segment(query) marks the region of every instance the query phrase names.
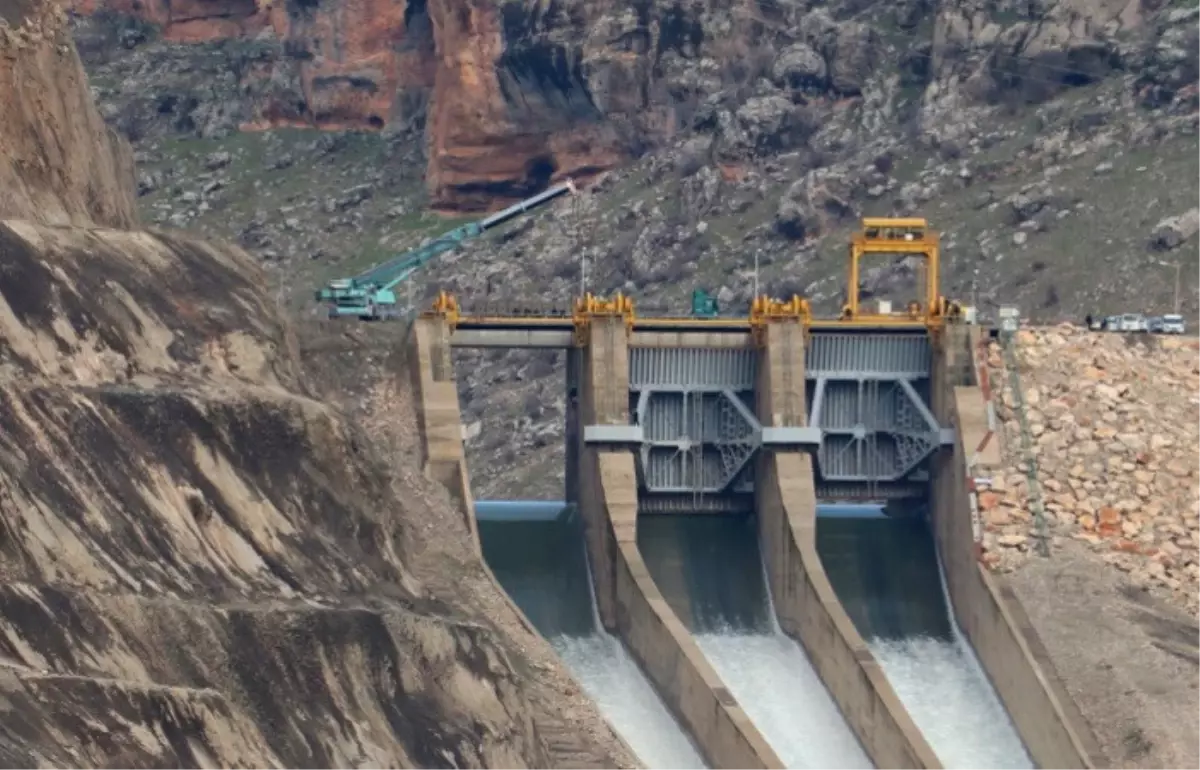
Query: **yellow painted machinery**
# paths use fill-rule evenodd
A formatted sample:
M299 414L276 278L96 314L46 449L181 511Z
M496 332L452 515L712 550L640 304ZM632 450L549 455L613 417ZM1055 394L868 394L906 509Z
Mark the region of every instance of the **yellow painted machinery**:
M808 329L876 329L915 330L924 328L935 335L945 322L962 319L963 307L939 294L939 237L922 218L863 218L861 229L853 235L850 243L847 300L837 318L815 319L807 299L795 295L784 301L763 294L753 299L748 316L736 317L710 315L670 316L637 316L632 298L619 292L607 299L588 293L576 299L569 314L464 314L454 296L444 291L439 293L432 306L424 315L443 318L452 328L573 328L575 344L586 344L591 321L597 317L622 317L626 330L664 328L704 331L759 331L772 321L787 318L796 319ZM860 296L861 262L865 256L886 255L912 255L923 260L923 300L911 300L900 312L866 311Z
M962 317L962 307L940 295L940 239L938 233L930 229L924 218L863 218L861 229L852 236L849 254L849 271L846 302L838 320L849 325L890 326L909 326L924 325L935 331L948 319ZM866 312L860 300L861 264L863 257L877 254L914 256L923 259L924 301L912 300L900 313Z

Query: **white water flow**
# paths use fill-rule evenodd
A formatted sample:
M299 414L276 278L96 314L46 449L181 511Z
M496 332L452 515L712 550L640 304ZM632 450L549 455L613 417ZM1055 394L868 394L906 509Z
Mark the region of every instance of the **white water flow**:
M759 544L756 520L752 517L673 514L639 520L638 545L661 592L692 634L713 670L787 768L869 768L873 766L812 666L803 648L779 629Z
M596 702L602 713L646 767L665 770L708 768L706 763L619 639L602 631L589 562L588 573L595 633L588 636L559 636L548 640L585 691Z
M731 629L694 635L697 643L722 680L787 768L873 768L872 764L815 671L802 647L779 628L768 586L767 593L770 627L766 632L752 633Z
M599 633L586 637L560 637L549 640L581 686L596 703L607 720L647 768L679 770L694 768L707 768L706 764L619 640L605 633Z
M497 579L538 630L547 639L580 686L594 700L607 721L648 768L706 768L705 762L620 641L604 632L597 609L594 586L578 521L571 515L550 520L527 518L532 505L506 521L480 520L480 534L486 557Z
M936 547L926 520L919 518L876 516L818 519L818 547L823 564L842 603L881 666L883 674L945 768L1032 768L1032 762L972 649L957 627Z
M952 630L951 640L926 636L868 640L868 644L896 693L944 766L949 769L969 769L1034 768L1033 764L1005 709L997 697L970 644L961 633L950 612L950 599L939 559L937 565L944 603Z

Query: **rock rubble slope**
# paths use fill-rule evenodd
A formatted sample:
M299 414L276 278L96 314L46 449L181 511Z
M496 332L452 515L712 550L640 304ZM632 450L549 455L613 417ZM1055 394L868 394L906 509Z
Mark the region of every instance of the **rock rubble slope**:
M1200 350L1194 338L1161 338L1092 332L1065 325L1048 329L1021 331L1015 341L1019 379L1023 392L1018 399L998 343L992 343L988 361L1003 428L1005 459L1010 470L979 496L986 546L1001 567L1013 567L1030 550L1036 533L1029 481L1030 455L1021 434L1026 429L1048 531L1053 538L1077 540L1102 553L1104 560L1128 575L1136 587L1160 591L1193 613L1197 610L1200 483Z
M988 352L987 366L1002 433L1005 468L992 476L991 488L979 494L986 562L1005 574L1033 619L1057 669L1114 767L1193 767L1200 761L1197 625L1200 466L1200 345L1194 337L1170 338L1090 332L1074 325L1023 329L1013 342L1022 399L1018 399L1006 360L995 343ZM1028 478L1035 467L1050 549L1048 557L1037 556L1033 547L1038 531L1033 512L1039 507Z
M387 464L367 434L313 392L299 374L298 350L256 268L244 251L171 233L132 229L132 187L122 178L126 149L117 150L82 91L84 79L55 3L34 0L0 0L0 83L12 89L0 122L0 170L16 181L18 194L0 198L0 704L0 764L8 766L168 766L629 767L633 759L537 638L523 627L455 534L454 517L442 494L409 464ZM422 535L435 522L446 542L431 549Z

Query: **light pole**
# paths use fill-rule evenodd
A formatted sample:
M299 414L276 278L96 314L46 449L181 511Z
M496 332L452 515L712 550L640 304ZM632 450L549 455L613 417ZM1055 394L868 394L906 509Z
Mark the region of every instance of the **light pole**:
M1178 259L1174 263L1162 261L1154 263L1159 266L1169 268L1174 268L1173 310L1173 313L1180 314L1181 294L1181 277L1182 259Z
M1175 281L1174 286L1173 313L1180 314L1181 269L1182 265L1182 259L1178 259L1175 264Z

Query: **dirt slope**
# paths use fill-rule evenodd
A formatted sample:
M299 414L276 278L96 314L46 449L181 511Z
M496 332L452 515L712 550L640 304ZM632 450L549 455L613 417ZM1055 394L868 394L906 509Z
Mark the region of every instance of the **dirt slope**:
M557 665L545 644L523 629L452 531L436 550L416 537L429 522L452 519L439 492L408 464L385 463L368 436L301 381L294 338L280 319L259 271L242 251L170 233L117 229L132 224L132 189L120 179L128 150L114 150L110 134L67 121L94 118L70 40L60 31L57 7L48 2L4 3L0 71L20 89L45 88L27 107L78 103L47 127L50 112L0 116L0 168L18 180L20 194L0 198L0 712L0 764L8 766L384 766L627 767L633 759ZM424 583L420 578L442 571L455 579Z

